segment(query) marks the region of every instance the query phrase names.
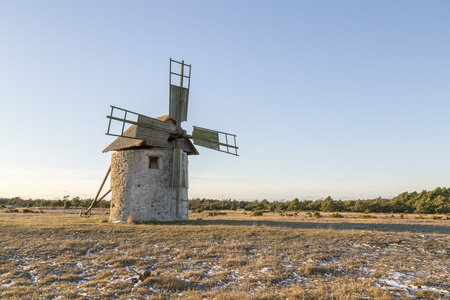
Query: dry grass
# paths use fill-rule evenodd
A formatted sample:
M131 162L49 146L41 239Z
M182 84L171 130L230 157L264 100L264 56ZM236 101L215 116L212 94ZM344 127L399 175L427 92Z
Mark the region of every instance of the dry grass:
M405 215L402 220L399 215L371 214L378 218L368 219L359 218L360 214L342 214L344 218L330 218L331 214L321 213L321 218L309 217L305 212L294 216L282 216L270 213L259 216L227 211L226 215L191 214L191 221L166 224L121 224L99 223L99 219L107 219L106 211L95 210L90 220L79 218L76 210L46 210L41 214L7 213L0 211L0 246L0 299L248 299L397 299L401 298L430 299L450 299L450 221L445 216L440 220L425 216ZM152 273L139 279L150 268Z

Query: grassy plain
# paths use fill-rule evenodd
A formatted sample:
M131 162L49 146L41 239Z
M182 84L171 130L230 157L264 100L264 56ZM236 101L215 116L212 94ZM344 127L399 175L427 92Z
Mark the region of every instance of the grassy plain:
M330 218L331 214L321 213L322 217L314 218L303 212L290 216L268 213L254 218L249 213L226 211L226 215L208 216L208 212L190 214L190 221L160 224L122 224L100 223L100 219L108 219L107 210L94 210L90 219L80 218L76 209L58 210L43 209L43 213L24 213L19 208L19 212L9 213L4 210L0 211L0 299L450 299L450 221L447 216L434 220L429 216L405 215L401 220L400 215L370 214L377 218L360 218L361 214L342 213L344 218ZM141 276L149 269L152 273L145 278Z

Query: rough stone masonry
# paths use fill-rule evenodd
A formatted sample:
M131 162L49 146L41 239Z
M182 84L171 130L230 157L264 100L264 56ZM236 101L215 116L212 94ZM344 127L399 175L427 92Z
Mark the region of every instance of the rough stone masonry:
M125 222L130 218L134 221L140 222L159 221L157 222L184 220L188 220L188 162L187 155L183 152L184 160L184 179L186 183L184 187L180 187L179 201L176 200L176 187L172 188L173 153L174 149L160 148L126 150L118 151L112 154L111 169L111 185L112 193L110 215L109 220L112 222ZM177 201L178 203L178 214L177 211Z

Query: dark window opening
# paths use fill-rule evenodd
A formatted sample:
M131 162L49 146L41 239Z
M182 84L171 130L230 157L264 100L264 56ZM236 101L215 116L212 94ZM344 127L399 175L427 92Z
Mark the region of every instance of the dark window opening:
M158 157L149 157L149 168L152 169L158 169Z

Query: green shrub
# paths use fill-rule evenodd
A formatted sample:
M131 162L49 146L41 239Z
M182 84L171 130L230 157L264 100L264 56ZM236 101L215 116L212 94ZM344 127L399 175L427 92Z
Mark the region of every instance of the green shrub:
M263 216L264 211L262 210L256 210L252 212L251 216Z
M23 213L34 213L34 211L32 210L27 209L23 209Z
M319 212L315 211L313 214L314 217L318 218L322 217Z
M343 218L345 217L337 212L334 213L329 216L332 218Z
M228 214L224 212L219 212L213 211L215 212L209 212L208 215L209 216L226 215Z
M361 215L357 218L368 219L376 218L378 217L374 216L368 214L365 214Z
M441 220L442 218L442 216L437 216L436 215L432 216L432 219L435 220Z

